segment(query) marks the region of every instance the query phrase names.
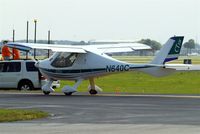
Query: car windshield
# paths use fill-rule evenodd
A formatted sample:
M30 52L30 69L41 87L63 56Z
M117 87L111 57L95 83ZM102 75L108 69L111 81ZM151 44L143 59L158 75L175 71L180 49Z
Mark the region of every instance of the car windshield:
M63 53L59 53L55 59L53 61L51 65L55 67L61 67L59 68L64 67L68 67L72 66L78 55L77 53L71 53L61 52Z

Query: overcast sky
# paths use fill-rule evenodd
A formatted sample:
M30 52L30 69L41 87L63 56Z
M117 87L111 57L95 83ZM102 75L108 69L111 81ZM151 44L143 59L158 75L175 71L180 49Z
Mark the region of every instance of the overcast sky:
M0 40L5 39L12 39L12 29L16 29L16 39L25 39L26 35L26 21L30 21L30 39L33 39L34 27L33 19L38 19L37 35L37 39L47 39L47 30L51 30L52 34L52 39L77 40L106 39L130 39L137 40L143 38L150 38L163 43L171 36L178 35L184 35L186 40L193 38L198 41L200 41L200 0L0 0Z

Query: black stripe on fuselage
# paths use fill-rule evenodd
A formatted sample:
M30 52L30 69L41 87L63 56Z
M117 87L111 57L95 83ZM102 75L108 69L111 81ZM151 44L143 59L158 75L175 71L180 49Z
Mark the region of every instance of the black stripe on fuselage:
M148 68L155 67L157 66L149 65L143 65L145 66L140 66L136 67L138 66L132 67L128 68L130 69L135 69Z
M44 70L48 72L55 73L86 73L91 72L102 71L106 71L106 69L105 68L93 69L84 69L70 70L64 70L50 69L46 69L42 68L40 69Z
M69 70L65 70L51 69L39 68L41 69L48 72L55 73L84 73L95 72L102 71L106 71L106 68L91 69L81 69ZM128 69L136 69L145 68L156 67L154 66L147 65L145 66L131 67Z

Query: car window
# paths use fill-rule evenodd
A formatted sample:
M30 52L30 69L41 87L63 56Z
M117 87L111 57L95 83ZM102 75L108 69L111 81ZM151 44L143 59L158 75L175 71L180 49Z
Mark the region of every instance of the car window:
M5 63L0 63L0 72L3 72L4 64Z
M33 72L38 71L39 71L38 68L35 67L35 62L26 62L26 70L29 71Z
M20 72L21 70L21 63L19 62L3 62L5 63L0 63L0 72Z

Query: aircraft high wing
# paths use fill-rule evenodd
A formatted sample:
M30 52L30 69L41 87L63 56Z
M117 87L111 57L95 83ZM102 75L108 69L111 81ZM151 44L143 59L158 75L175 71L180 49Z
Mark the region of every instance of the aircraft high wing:
M47 44L31 43L24 43L10 42L9 44L8 42L8 47L20 49L18 50L29 51L32 49L47 49L51 50L55 52L67 52L86 53L86 52L81 46L73 45L63 45L51 44Z
M8 43L8 46L17 48L21 50L29 51L32 49L50 49L55 52L50 58L37 62L35 66L39 68L40 72L50 81L42 87L44 94L48 94L55 90L50 86L54 80L72 80L76 82L74 86L70 86L66 85L62 90L66 95L70 95L77 90L77 87L81 84L82 80L89 80L90 84L89 89L90 94L96 94L101 89L95 85L94 78L110 74L131 71L140 71L156 76L164 76L177 70L173 68L166 68L165 63L169 61L177 59L180 53L183 41L184 36L176 36L170 38L164 45L160 51L150 63L142 64L135 64L124 62L114 59L106 54L107 53L122 52L126 52L145 49L150 49L150 47L143 44L135 43L120 43L116 44L96 45L66 45L44 44L20 43L13 42Z
M138 50L145 50L150 49L152 48L148 46L140 43L122 43L99 45L64 45L58 44L60 45L54 44L44 44L26 43L21 43L12 42L8 43L8 46L12 48L13 47L17 48L18 49L26 51L30 51L32 49L49 49L55 52L66 52L83 53L87 53L87 51L94 51L102 53L107 53L124 52L128 52Z

